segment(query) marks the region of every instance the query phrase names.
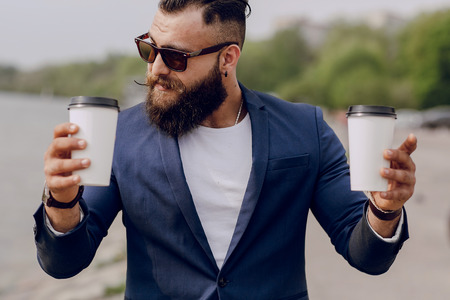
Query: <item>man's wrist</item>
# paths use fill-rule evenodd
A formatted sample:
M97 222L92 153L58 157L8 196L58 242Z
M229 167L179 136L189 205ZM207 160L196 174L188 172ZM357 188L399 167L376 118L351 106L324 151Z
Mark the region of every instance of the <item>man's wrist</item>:
M404 222L404 213L402 212L400 216L400 218L393 236L391 237L388 236L384 237L379 234L372 226L370 220L369 222L370 216L369 218L370 210L369 205L367 205L366 208L366 216L367 222L369 227L376 236L382 240L388 243L395 243L399 240L402 233L402 230Z
M395 219L400 216L402 212L402 208L400 208L396 210L384 210L377 206L377 205L371 193L372 192L366 192L366 194L369 199L369 208L372 213L379 219L385 221L390 221Z
M65 232L58 231L53 227L49 218L46 212L44 212L45 222L46 225L49 230L56 236L61 236L65 234ZM80 204L79 208L79 212L80 214L79 223L81 223L83 221L84 217L84 212Z
M82 196L84 190L84 186L79 186L79 188L77 194L73 200L69 202L62 202L58 201L54 198L53 197L46 183L45 184L44 189L42 197L42 201L46 207L53 207L61 209L70 209L72 208L78 203Z

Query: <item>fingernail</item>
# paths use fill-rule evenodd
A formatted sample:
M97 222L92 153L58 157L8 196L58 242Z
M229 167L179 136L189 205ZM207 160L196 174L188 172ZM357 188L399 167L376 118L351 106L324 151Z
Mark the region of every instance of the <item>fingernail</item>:
M74 183L78 183L80 180L80 176L78 175L74 175L72 179Z
M387 151L385 152L388 157L392 157L393 155L393 151L389 150L385 150Z
M381 192L380 195L382 198L386 198L387 197L387 193L385 192Z
M69 130L72 132L74 132L76 129L76 125L72 124L69 126Z
M82 166L87 167L89 164L89 160L87 159L83 159L81 162Z
M385 175L389 175L390 174L390 170L388 169L384 169L383 171Z
M79 139L78 144L80 148L84 148L86 146L86 142L84 140L80 140Z

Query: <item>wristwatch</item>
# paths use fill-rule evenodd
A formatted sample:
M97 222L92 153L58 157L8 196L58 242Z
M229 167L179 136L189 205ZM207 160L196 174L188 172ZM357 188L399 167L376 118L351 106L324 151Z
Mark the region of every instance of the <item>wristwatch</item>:
M396 210L384 210L380 208L376 205L375 200L371 192L365 191L365 193L369 200L369 207L372 212L375 216L381 220L388 221L392 220L396 218L401 214L403 209L401 208L400 208Z
M67 203L58 201L54 199L47 185L45 183L42 198L42 202L48 207L53 207L62 209L66 209L73 208L76 204L81 198L84 190L84 186L79 186L79 188L78 192L76 196L72 201Z

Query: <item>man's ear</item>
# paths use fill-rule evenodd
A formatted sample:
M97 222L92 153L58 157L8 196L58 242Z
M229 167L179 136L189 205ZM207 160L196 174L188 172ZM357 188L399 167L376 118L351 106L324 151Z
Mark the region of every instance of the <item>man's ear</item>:
M241 51L238 45L232 44L234 45L227 46L225 50L222 53L220 57L220 68L223 74L227 71L229 73L234 70L235 70L239 59L241 54Z

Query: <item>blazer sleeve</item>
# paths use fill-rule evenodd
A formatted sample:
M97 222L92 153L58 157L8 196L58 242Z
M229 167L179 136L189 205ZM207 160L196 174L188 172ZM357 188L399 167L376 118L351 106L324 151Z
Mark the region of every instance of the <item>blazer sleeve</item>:
M350 264L361 271L373 275L378 275L386 272L393 263L404 242L409 236L408 232L406 211L403 208L404 220L402 225L400 237L398 241L394 243L387 242L376 236L368 223L367 212L368 202L366 202L364 209L364 214L360 222L356 225L350 238L348 255Z
M311 207L313 214L327 233L336 249L352 266L368 274L379 274L388 271L404 241L408 238L407 223L405 219L400 238L396 243L389 243L376 236L370 228L365 213L368 199L363 192L350 191L350 176L345 149L334 132L323 119L321 110L317 107L316 116L319 150L320 154L318 164L319 168L314 197Z
M80 205L85 213L85 217L79 225L71 231L63 235L57 236L45 225L45 210L42 204L34 214L35 224L34 231L38 262L44 271L53 277L60 279L74 276L89 265L94 255L95 250L91 241L87 233L87 222L89 215L85 201L81 198Z
M34 233L37 252L37 259L42 269L51 276L59 279L72 277L79 273L91 263L102 240L107 234L109 228L121 208L120 196L113 175L110 187L86 187L81 200L80 204L85 216L81 223L75 228L67 233L57 237L45 224L45 210L42 204L34 215L35 222Z

